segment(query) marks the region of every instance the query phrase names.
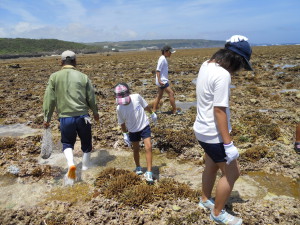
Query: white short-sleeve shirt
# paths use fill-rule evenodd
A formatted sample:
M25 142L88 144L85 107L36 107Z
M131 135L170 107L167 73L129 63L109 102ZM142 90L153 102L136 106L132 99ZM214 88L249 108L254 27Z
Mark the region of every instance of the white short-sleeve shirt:
M143 129L148 125L149 125L149 121L144 109L144 108L148 106L147 102L138 94L132 94L130 95L131 101L128 105L119 105L117 106L117 110L118 124L122 124L125 123L127 130L132 133L141 131Z
M231 131L229 103L230 91L231 77L229 72L220 66L216 63L209 63L207 61L202 64L199 72L196 85L197 105L197 114L195 122L193 128L197 139L203 142L208 143L219 143L223 142L222 138L218 130L214 114L214 107L217 106L222 107L226 107L227 120L228 124L228 128L229 132Z
M166 57L163 55L161 55L158 61L157 67L156 70L157 71L161 72L160 73L160 78L161 80L165 85L168 81L168 63ZM156 77L156 84L157 86L161 86L158 81L157 75Z

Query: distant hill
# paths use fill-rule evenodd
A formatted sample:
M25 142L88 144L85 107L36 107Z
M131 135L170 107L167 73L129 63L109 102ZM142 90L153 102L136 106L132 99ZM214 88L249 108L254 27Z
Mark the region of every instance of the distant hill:
M101 46L96 46L79 43L63 41L55 39L33 39L17 38L13 39L9 38L0 38L0 58L11 58L23 56L28 57L33 56L37 56L57 54L61 54L61 52L68 49L72 49L73 51L85 53L101 51Z
M216 47L220 47L224 45L224 41L218 41L199 39L183 39L149 40L130 41L110 42L81 43L63 41L55 39L40 39L12 38L0 38L0 58L4 59L5 58L30 57L58 54L67 49L75 51L77 53L83 53L87 54L92 53L112 51L146 50L157 50L166 44L170 45L174 48L199 48Z

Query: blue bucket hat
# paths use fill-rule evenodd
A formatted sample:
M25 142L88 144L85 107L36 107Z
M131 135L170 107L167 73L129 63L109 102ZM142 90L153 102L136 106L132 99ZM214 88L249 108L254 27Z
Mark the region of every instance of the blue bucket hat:
M252 52L252 50L249 43L246 41L249 39L243 36L235 35L228 40L227 41L225 45L225 48L230 50L242 56L246 62L244 68L249 71L253 71L253 69L251 65L250 60Z

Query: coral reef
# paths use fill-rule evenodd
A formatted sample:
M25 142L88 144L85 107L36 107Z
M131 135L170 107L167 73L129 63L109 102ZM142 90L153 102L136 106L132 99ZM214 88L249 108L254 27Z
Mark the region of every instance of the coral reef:
M96 177L91 176L80 182L72 187L60 187L60 181L67 169L54 163L43 164L39 163L41 134L18 137L0 137L0 183L1 192L13 182L24 185L35 183L49 186L49 192L36 204L19 208L15 205L7 205L0 209L0 224L7 224L210 224L209 213L197 207L200 185L193 189L191 183L183 183L175 179L178 172L172 165L165 166L162 159L159 164L154 156L153 164L156 173L162 172L161 178L152 186L147 185L144 180L125 168L112 168L102 161L100 171ZM300 204L299 195L300 167L298 155L293 150L296 124L300 122L300 78L299 74L300 46L253 46L252 62L255 72L242 71L232 76L231 101L232 134L234 141L240 152L241 174L251 176L251 172L261 172L271 176L283 176L287 187L292 180L293 186L293 197L287 196L285 192L277 195L268 192L263 198L256 199L252 198L246 199L240 196L231 196L225 209L242 217L245 224L300 224L299 212ZM203 168L203 151L196 140L192 128L196 114L195 80L201 64L215 52L217 48L205 49L180 49L169 59L170 83L174 91L177 105L182 108L183 115L170 115L170 105L167 95L163 96L158 115L158 123L155 127L151 124L154 153L162 155L174 163L193 163L195 170L186 170L181 176L192 182L201 179L200 175ZM99 104L100 124L93 123L93 139L94 151L115 149L116 143L122 143L122 137L115 113L116 107L113 88L116 83L124 81L129 84L132 92L141 94L150 105L157 93L155 82L155 68L160 51L144 51L142 52L124 52L105 54L77 55L78 69L89 76L94 86ZM42 109L44 91L50 74L60 69L60 59L56 57L42 57L0 60L1 81L0 86L0 125L4 127L19 123L27 125L34 129L42 129L43 116ZM60 140L58 119L56 112L50 122L55 144ZM119 154L107 156L111 161L116 160L122 154L131 154L130 150L119 144ZM192 107L184 108L182 103L190 103ZM81 156L80 150L74 154ZM257 183L258 188L264 188Z

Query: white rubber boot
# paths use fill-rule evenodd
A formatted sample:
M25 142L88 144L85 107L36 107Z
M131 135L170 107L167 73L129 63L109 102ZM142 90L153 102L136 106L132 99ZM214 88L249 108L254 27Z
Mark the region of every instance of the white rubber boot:
M73 150L72 148L68 148L64 150L64 154L67 160L68 168L69 166L67 174L64 177L64 185L73 185L76 179L76 167L74 161L73 154Z
M70 167L74 165L75 165L73 157L73 152L72 148L67 148L63 151L66 158L67 159L68 167Z
M89 153L83 153L82 164L82 170L87 170L89 168L90 164L90 158L91 152L87 152Z

